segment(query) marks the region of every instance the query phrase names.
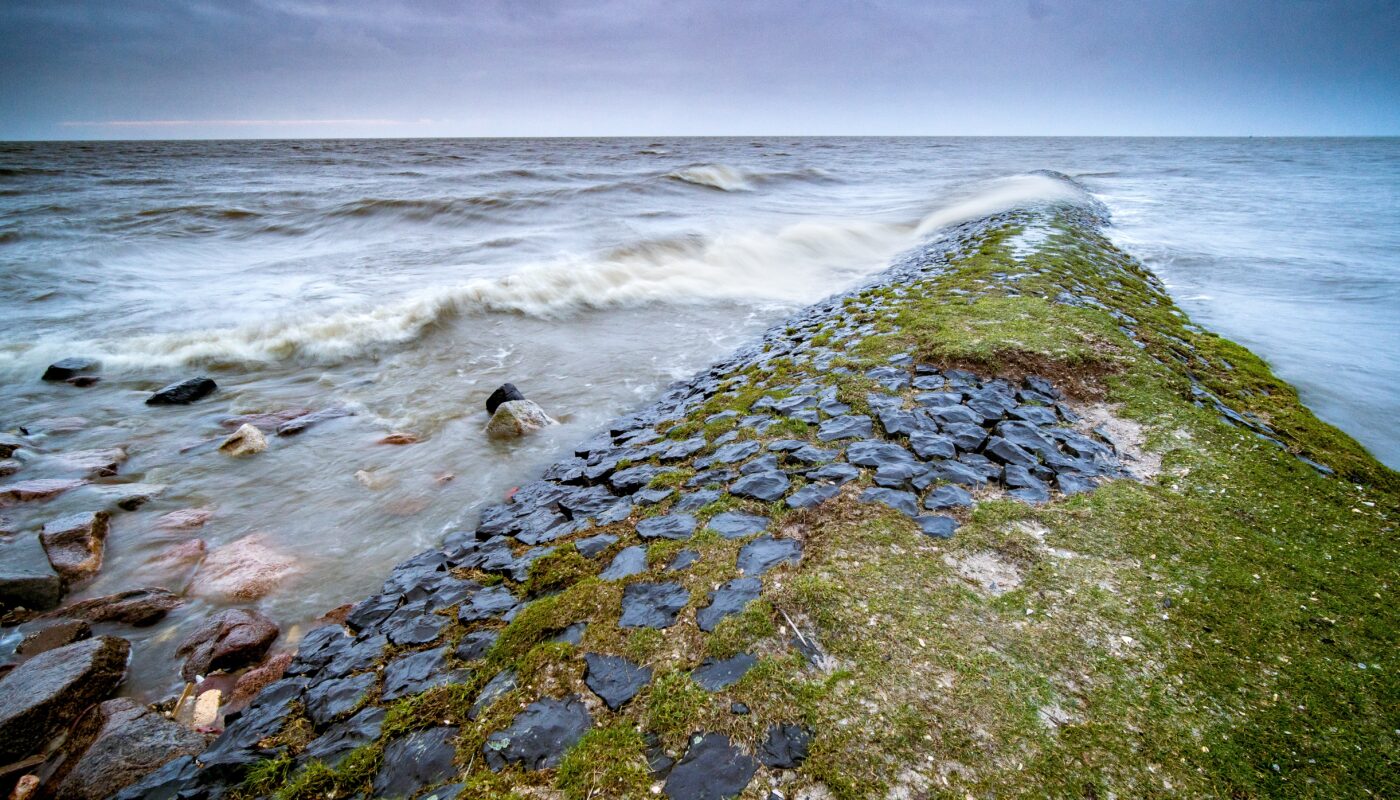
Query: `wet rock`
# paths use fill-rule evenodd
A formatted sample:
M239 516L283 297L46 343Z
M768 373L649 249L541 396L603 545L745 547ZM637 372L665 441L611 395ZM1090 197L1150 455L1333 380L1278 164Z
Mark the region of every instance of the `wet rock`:
M607 568L600 573L599 577L604 580L616 580L633 575L640 574L646 570L646 548L641 546L632 546L619 551Z
M818 427L817 438L822 441L835 441L845 439L869 439L873 434L873 422L870 417L862 415L846 415L828 419Z
M376 675L370 671L349 677L323 681L310 686L305 693L306 712L309 719L319 728L354 710L365 700L376 681Z
M592 728L592 718L578 696L571 696L561 701L550 698L543 698L532 703L504 729L488 735L482 749L488 767L498 772L510 764L516 764L527 770L550 769L558 766L566 752Z
M125 511L135 511L166 491L166 486L158 484L132 483L94 487L102 498L113 506Z
M145 776L113 796L112 800L175 800L181 790L188 786L198 773L198 766L193 756L185 755L174 759Z
M473 595L470 601L461 605L458 614L458 621L465 624L501 616L505 614L519 604L519 599L505 586L497 585L480 590Z
M71 490L86 484L86 480L72 479L33 479L0 486L0 508L12 506L22 502L45 501Z
M469 710L468 715L469 720L475 720L479 715L503 696L517 688L517 676L514 670L506 669L492 677L483 688L477 699Z
M415 444L420 441L419 437L411 433L399 432L393 432L377 440L377 444L400 446Z
M618 541L618 537L610 534L599 534L594 536L576 540L573 544L579 553L588 558L594 558Z
M232 602L245 602L261 599L297 572L294 560L273 548L267 535L255 533L217 548L209 553L196 576L192 590L197 594Z
M777 471L746 475L731 485L729 492L735 496L752 498L765 502L772 502L782 497L790 486L790 480L785 472Z
M701 557L698 551L685 549L678 552L673 560L667 567L667 572L673 572L683 570L695 563Z
M41 544L52 567L63 578L72 584L94 576L101 567L108 528L109 516L105 511L69 515L45 524L39 535Z
M78 357L69 357L56 362L48 366L42 376L43 381L65 381L76 376L81 373L95 371L100 368L100 363L94 359Z
M744 575L759 576L776 566L785 562L796 564L801 560L802 547L800 543L791 539L777 539L768 535L764 535L745 545L738 554L737 567Z
M762 586L761 581L756 577L743 577L728 581L716 589L709 592L709 604L697 611L697 625L702 631L709 632L713 631L722 619L730 615L741 612L751 602L759 597Z
M959 525L955 518L938 515L927 515L915 517L915 522L919 525L921 532L933 538L946 539L951 538Z
M14 459L0 459L0 477L7 477L14 474L20 470L23 466L22 462Z
M217 389L217 385L211 378L201 376L192 378L166 386L146 399L146 405L181 405L190 404L208 395Z
M276 435L286 437L295 436L322 422L355 415L352 410L342 407L332 407L299 416L277 426Z
M662 582L658 583L629 583L624 589L622 601L622 612L618 623L620 627L636 627L667 628L675 623L677 614L689 601L689 591L677 583Z
M543 409L530 400L514 400L500 404L486 425L485 432L490 436L497 438L515 438L530 434L557 423L545 413Z
M483 658L496 643L500 635L499 631L493 630L481 630L465 634L458 643L455 653L456 657L463 661L475 661Z
M389 701L419 693L435 687L466 680L470 672L447 670L445 649L439 648L405 655L389 663L384 670L384 683L380 701Z
M65 382L78 388L88 388L101 382L102 379L98 376L92 375L80 375L67 379Z
M87 418L72 416L74 417L62 417L44 418L30 423L31 428L40 432L51 434L60 434L76 432L84 429L90 424Z
M90 638L92 630L86 621L57 619L39 622L28 628L16 650L16 654L22 657L29 657Z
M692 736L685 754L671 769L663 787L663 792L669 800L728 800L741 794L752 779L759 765L754 759L732 744L726 735L715 733Z
M110 696L124 678L130 646L125 640L108 635L72 644L42 653L21 664L0 680L0 764L15 761L38 751L50 738L64 730L89 706Z
M305 752L305 758L318 760L333 768L337 767L351 752L378 739L386 713L383 708L372 706L364 709L342 722L332 726L322 735L311 742Z
M459 730L456 726L440 726L409 734L385 746L381 766L372 783L373 798L398 798L412 796L422 788L441 783L455 776L458 770L454 762L456 751L454 740Z
M252 703L251 707L230 724L213 744L197 757L203 767L200 778L215 783L222 781L239 782L245 770L255 762L267 756L269 752L261 748L262 741L279 732L294 709L306 682L287 680L272 685Z
M967 490L958 485L944 485L936 488L925 498L924 507L930 510L939 510L962 507L969 507L973 505L973 498Z
M586 670L584 680L589 689L599 696L611 710L616 711L633 698L639 691L650 683L652 678L652 668L636 665L622 657L589 653L585 657Z
M267 441L263 433L257 428L250 424L245 423L219 445L219 450L231 456L242 457L257 454L267 449Z
M431 603L427 598L402 605L378 627L390 641L399 646L412 647L436 641L450 622L449 618L431 612ZM484 612L468 611L468 615ZM469 607L465 603L463 608Z
M157 529L165 531L182 531L195 530L202 527L213 515L212 509L206 508L189 508L168 512L156 518L152 526Z
M52 796L75 800L104 800L176 758L196 755L205 748L204 737L151 711L128 697L104 701L86 713L69 735L56 759L59 766L46 782Z
M779 769L796 769L807 759L811 738L811 733L797 724L772 724L767 730L765 738L758 752L759 761L767 767Z
M255 610L235 608L222 611L209 618L176 647L176 656L185 658L181 673L186 681L194 681L197 676L208 675L217 670L231 671L260 662L280 632L279 626L269 618Z
M683 540L688 539L692 536L697 525L696 519L688 514L675 513L655 516L639 521L636 526L636 533L644 540L661 538L675 540Z
M154 555L148 563L146 573L169 585L182 585L206 555L208 545L201 539L191 539L168 546Z
M67 472L86 478L111 477L117 474L121 466L128 458L128 452L123 448L111 448L76 451L58 455L53 458L53 465Z
M249 704L259 692L281 679L285 673L293 657L293 653L288 652L275 655L262 664L240 675L224 707L225 712L241 710Z
M883 504L912 518L918 516L918 496L908 492L884 488L871 488L862 492L859 498L862 502Z
M496 389L488 398L485 405L488 415L494 415L501 404L509 402L526 400L525 396L511 383L505 383Z
M166 589L155 587L146 587L81 601L48 613L46 617L65 617L93 622L111 622L141 627L153 624L166 616L169 611L183 604L183 600Z
M712 517L707 524L707 529L715 532L727 539L733 539L742 538L765 530L769 521L768 517L742 512L731 512L718 513Z
M245 424L252 425L265 433L275 432L280 426L286 423L312 413L309 408L289 408L273 412L246 414L234 416L220 420L220 426L229 429L239 429Z
M755 657L746 653L742 653L727 659L706 658L691 674L692 680L701 687L712 692L720 691L738 682L757 661Z

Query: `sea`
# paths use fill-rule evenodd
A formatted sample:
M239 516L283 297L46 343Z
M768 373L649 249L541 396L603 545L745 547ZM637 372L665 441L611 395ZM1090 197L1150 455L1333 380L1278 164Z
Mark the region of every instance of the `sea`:
M1261 354L1320 417L1353 435L1385 463L1400 468L1400 139L1138 138L779 138L467 139L0 143L0 431L28 428L42 448L63 452L123 446L130 455L115 479L165 487L140 511L114 515L103 569L74 599L158 584L187 595L186 603L156 626L120 630L136 647L126 693L152 701L180 692L177 644L212 613L231 604L259 609L282 625L281 647L291 646L323 613L375 591L393 564L435 543L604 424L743 344L792 310L854 285L948 225L996 211L1087 192L1111 210L1110 236L1157 273L1195 321ZM171 554L197 536L209 553L251 536L296 566L261 598L235 601L203 594L197 569L172 568ZM341 408L354 412L243 460L217 452L227 416L290 408ZM484 437L485 399L508 381L562 423L524 441L498 442ZM0 541L0 560L37 559L34 532L55 514L87 510L104 495L79 489L49 503L2 510L13 533ZM150 391L195 374L215 378L219 392L188 407L147 407ZM38 380L47 364L70 355L100 359L102 383L83 389ZM161 514L191 507L210 513L202 528L173 532L156 522ZM414 445L379 444L390 432L411 434ZM1064 172L1082 189L1040 172ZM0 632L0 653L16 641Z

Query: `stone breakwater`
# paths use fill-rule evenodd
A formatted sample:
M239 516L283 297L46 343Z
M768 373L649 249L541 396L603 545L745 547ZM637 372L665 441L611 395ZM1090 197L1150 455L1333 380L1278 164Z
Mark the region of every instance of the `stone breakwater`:
M1102 481L1132 477L1132 463L1101 420L1088 420L1051 379L1031 374L1016 382L917 360L907 352L856 370L845 355L878 329L873 321L1002 219L965 225L860 288L805 309L723 363L672 387L653 404L612 424L502 503L485 509L475 530L460 531L396 568L380 593L357 604L343 621L309 632L287 669L201 755L179 757L117 797L223 797L262 763L291 759L286 769L337 768L363 748L378 748L377 769L364 775L368 797L408 797L438 786L436 797L456 797L471 771L556 769L570 749L653 683L653 669L622 654L593 651L596 627L666 630L680 624L708 634L761 598L770 573L801 562L804 543L786 532L774 513L816 507L844 493L905 515L928 537L952 538L969 511L986 498L1009 497L1031 505L1093 490ZM757 744L740 744L722 732L698 731L676 750L644 730L651 774L665 797L681 800L737 795L756 780L775 786L805 759L814 732L797 720L772 718ZM571 644L588 692L529 696L514 668L480 671L510 625L560 586L536 586L545 566L565 555L621 590L615 609L591 609L544 632L548 641ZM401 736L384 735L388 705L451 686L471 686L473 696L465 719L427 719ZM700 659L687 674L703 690L717 693L737 683L759 661L753 653ZM734 541L738 555L699 582L684 579L701 554L685 544L699 535ZM493 712L501 721L475 752L459 756L461 728ZM823 662L822 646L812 632L790 627L787 643L815 669ZM661 540L681 543L663 562L649 557L649 546ZM748 395L747 409L705 410ZM297 729L295 747L282 734Z

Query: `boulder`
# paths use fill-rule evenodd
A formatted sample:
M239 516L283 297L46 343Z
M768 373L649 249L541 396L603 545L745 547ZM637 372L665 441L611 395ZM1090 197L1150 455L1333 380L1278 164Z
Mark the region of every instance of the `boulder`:
M731 743L728 737L718 733L693 734L685 754L670 771L663 788L664 795L671 800L725 800L742 794L757 770L758 764L753 758Z
M515 438L535 432L548 426L556 424L537 404L528 400L515 400L502 403L496 408L484 431L490 436L500 438Z
M558 766L567 750L592 728L593 719L577 695L561 700L543 698L532 703L512 721L507 728L489 734L483 746L486 763L493 771L500 771L510 764L518 764L526 770L550 769Z
M260 599L298 571L292 559L271 547L266 534L251 534L214 550L209 553L196 576L192 589L196 594L237 602L245 602Z
M16 650L16 654L22 657L30 657L89 638L92 632L89 624L85 621L57 619L37 622L26 631Z
M501 404L508 402L521 401L526 399L522 393L511 383L505 383L495 390L488 398L486 402L486 410L489 415L494 415Z
M99 362L93 359L78 357L70 357L50 364L41 377L44 381L66 381L82 373L94 371L100 368Z
M39 538L50 563L56 572L68 582L79 582L95 575L102 563L109 517L105 511L98 511L71 515L46 523L39 534Z
M176 655L186 659L182 669L182 676L187 681L194 681L197 676L207 675L217 670L232 671L261 661L280 631L276 623L257 611L236 608L223 611L210 618L177 646Z
M148 587L81 601L47 613L44 618L65 617L93 622L115 622L139 627L152 624L164 617L169 611L181 605L184 600L163 588Z
M267 449L267 441L263 433L256 427L251 424L245 423L223 441L219 447L220 451L235 457L239 457L257 454Z
M34 611L44 611L56 607L63 597L64 587L62 579L49 566L29 567L0 560L0 610L22 608Z
M0 762L8 763L38 751L55 735L62 732L89 706L110 696L125 677L130 646L125 640L103 635L42 653L20 665L0 680Z
M56 758L59 765L46 781L51 796L74 800L104 800L175 759L200 753L206 744L204 737L142 706L132 699L123 697L103 702L86 713L70 734Z
M201 376L192 378L166 386L146 399L146 405L186 405L201 399L216 390L217 384L208 377Z
M86 480L70 479L34 479L0 486L0 509L24 502L49 500L63 493L86 484Z

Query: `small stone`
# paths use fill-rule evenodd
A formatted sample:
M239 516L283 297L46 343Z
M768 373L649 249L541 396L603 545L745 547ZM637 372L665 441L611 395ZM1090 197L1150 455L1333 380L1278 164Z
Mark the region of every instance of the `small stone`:
M727 736L715 733L693 736L684 756L671 769L663 787L663 792L669 800L727 800L743 793L757 771L758 763L730 742Z
M685 549L678 552L673 560L667 567L667 572L673 572L683 570L695 563L700 557L700 552L689 549Z
M599 534L594 536L576 540L574 544L576 551L588 558L594 558L618 541L618 537L610 534Z
M23 657L29 657L89 638L92 632L89 624L85 621L60 619L40 622L29 628L16 649L16 654Z
M677 614L689 601L689 592L679 583L629 583L624 589L622 601L622 613L618 623L620 627L636 627L667 628L675 623Z
M692 671L691 678L698 685L708 691L715 692L720 691L738 682L757 661L755 657L746 653L741 653L733 657L725 659L706 658L701 665Z
M468 672L447 670L445 649L438 648L405 655L389 663L384 670L384 685L380 700L389 701L423 692L431 688L467 679Z
M723 618L742 611L751 602L759 597L762 586L761 581L756 577L744 577L731 580L723 584L718 588L709 592L709 604L697 611L697 625L703 632L712 632Z
M847 483L860 477L860 470L852 465L843 463L836 463L827 465L808 472L806 476L809 480L829 482L839 485Z
M990 439L983 451L987 456L996 461L1003 464L1029 466L1037 463L1036 457L1021 447L999 436L995 436Z
M849 446L846 454L848 463L866 467L878 468L890 465L915 463L913 455L901 445L876 441L859 441Z
M109 515L102 511L67 516L45 524L38 537L53 569L68 582L76 583L92 577L101 567L109 525Z
M610 710L616 711L629 701L652 680L652 668L636 665L622 657L589 653L585 655L586 670L584 679L586 685L603 700Z
M465 634L458 643L455 654L459 660L471 662L482 659L496 643L500 635L499 631L493 630L481 630Z
M515 670L507 669L501 671L489 680L468 712L468 720L476 720L480 713L488 708L503 696L517 688L517 676Z
M557 634L546 640L552 643L567 643L576 646L580 645L587 628L587 622L576 622L570 624Z
M924 432L917 432L910 435L909 440L910 449L918 456L923 459L944 458L952 458L956 456L956 445L951 437Z
M842 488L838 485L817 483L805 486L787 498L786 503L790 508L805 508L817 505L839 494Z
M768 535L764 535L745 545L738 554L737 567L744 575L759 576L776 566L785 562L796 564L801 560L802 547L800 543L791 539L777 539Z
M184 405L192 403L208 395L217 389L217 385L211 378L200 376L166 386L146 399L146 405Z
M739 462L757 453L761 446L759 442L750 440L728 444L721 447L702 464L697 462L698 466L704 467L715 463L722 464L730 464Z
M280 632L276 623L256 610L234 608L220 612L206 621L176 647L176 656L186 658L181 675L187 682L217 670L231 671L260 662Z
M723 491L716 489L703 489L682 496L671 508L672 513L679 512L692 513L717 500L723 495Z
M383 708L372 706L359 711L343 722L332 726L323 734L308 745L305 754L308 758L317 760L332 768L336 767L353 751L378 739L386 713Z
M509 764L517 764L527 770L550 769L557 767L568 750L592 728L593 719L576 694L561 701L550 698L543 698L532 703L504 729L488 735L482 749L488 766L497 773Z
M883 488L872 488L864 491L859 498L862 502L883 504L912 518L918 515L917 496L909 492Z
M82 373L96 370L100 368L99 362L93 359L78 357L70 357L50 364L41 377L44 381L66 381Z
M501 403L526 400L525 396L511 383L505 383L492 392L485 403L486 410L489 415L494 415Z
M673 540L683 540L688 539L692 536L697 525L696 519L688 514L675 513L656 516L639 521L636 526L636 532L643 539L654 539L661 538Z
M486 425L485 432L490 436L498 438L516 438L530 434L557 423L545 413L543 409L532 401L523 399L501 403L497 408Z
M867 439L873 435L873 422L870 417L862 415L845 415L826 420L818 427L817 438L822 441L833 441L845 439Z
M53 463L66 472L73 473L85 478L111 477L117 474L121 465L127 461L128 453L123 447L77 451L61 454L55 457Z
M769 521L768 517L742 512L727 511L714 515L707 524L706 528L717 533L724 538L729 539L742 538L765 530Z
M950 517L933 515L915 517L915 522L919 525L921 532L933 538L947 539L952 537L959 525L956 519Z
M735 715L741 716L749 714L751 710L747 705L741 702L735 701L731 703L730 712Z
M772 502L782 497L790 486L790 480L785 473L778 471L758 473L743 477L730 486L730 494L741 497L747 497L765 502Z
M360 706L376 683L377 675L371 671L349 677L323 681L308 688L305 696L306 714L318 728L324 726Z
M419 437L410 433L398 432L394 432L383 437L376 442L379 444L401 446L415 444L420 441Z
M794 769L800 766L808 756L811 737L811 733L797 724L772 724L768 729L758 754L761 763L771 768L782 769Z
M480 589L472 596L470 601L462 604L459 608L458 615L459 622L466 624L503 615L518 605L519 601L509 589L501 585Z
M607 568L600 573L599 578L605 580L616 580L641 573L646 570L646 548L642 546L631 546L619 551Z

